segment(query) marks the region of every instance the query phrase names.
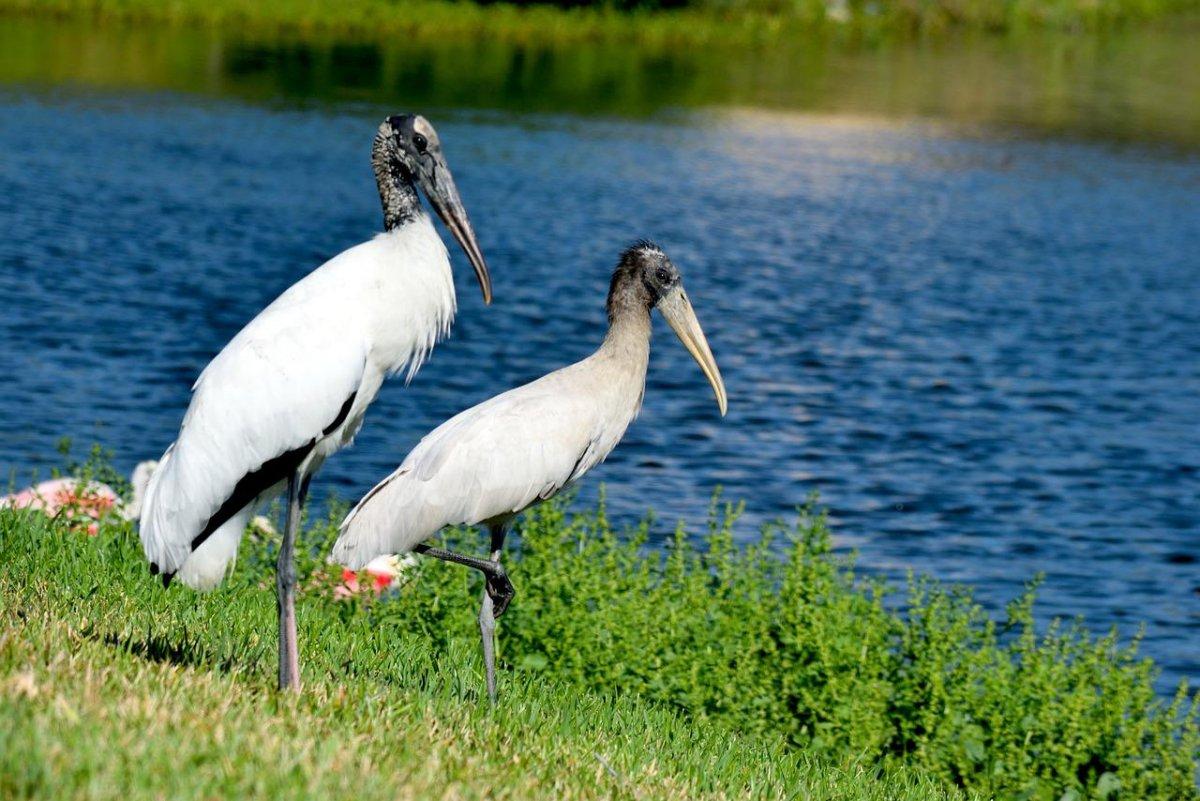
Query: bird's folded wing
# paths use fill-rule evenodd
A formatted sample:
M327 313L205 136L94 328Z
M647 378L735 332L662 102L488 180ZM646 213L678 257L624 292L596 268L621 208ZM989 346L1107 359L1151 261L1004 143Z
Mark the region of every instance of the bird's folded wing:
M478 523L517 512L561 490L607 456L625 430L607 432L596 400L581 392L535 382L482 403L453 418L425 437L397 470L368 493L346 519L334 551L334 560L353 567L383 553L405 552L446 525Z
M147 558L165 572L176 571L194 547L194 542L219 514L234 513L260 492L285 478L312 445L344 419L364 378L365 360L361 337L321 335L326 327L311 319L308 325L280 325L279 318L263 313L230 342L200 375L177 440L169 449L147 490L140 532Z

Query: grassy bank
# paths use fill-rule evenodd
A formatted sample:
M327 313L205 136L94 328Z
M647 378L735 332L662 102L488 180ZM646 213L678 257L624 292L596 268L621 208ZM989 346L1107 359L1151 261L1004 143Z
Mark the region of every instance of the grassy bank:
M340 35L394 35L499 40L538 43L559 43L575 41L633 41L669 44L772 42L821 32L859 36L899 35L956 29L1003 32L1034 28L1081 30L1149 20L1200 10L1198 0L1027 0L1018 3L995 0L881 0L871 3L851 0L694 0L682 9L658 10L659 0L630 0L627 10L617 10L617 2L569 9L548 5L480 4L447 0L280 0L271 3L237 0L0 0L0 13L83 19L119 23L200 24L261 31L317 31Z
M474 616L479 585L469 572L439 563L420 563L400 589L338 600L333 589L344 578L321 561L334 530L327 520L306 528L299 613L308 692L299 700L278 699L271 690L275 642L270 539L248 538L234 577L213 595L199 596L177 586L166 592L148 575L129 525L107 521L93 538L37 516L0 511L0 738L0 796L144 797L310 791L372 797L416 797L447 786L451 797L537 795L554 786L556 796L900 798L982 797L1196 799L1197 705L1182 688L1172 705L1155 698L1152 665L1110 638L1094 639L1073 626L1035 633L1027 597L1013 604L1006 621L992 621L965 595L916 582L900 611L881 584L858 577L831 552L821 517L804 516L782 561L765 544L746 550L733 547L727 517L716 523L699 552L681 538L660 558L644 550L637 531L617 536L600 512L573 515L552 504L528 517L509 561L519 596L500 624L501 702L493 714L480 704L481 679ZM478 551L476 535L460 532L450 538Z
M267 575L243 568L231 586L210 596L163 590L145 574L128 529L106 527L94 539L31 516L0 510L0 798L119 799L286 797L379 799L440 798L671 798L956 799L932 778L860 767L840 768L787 749L779 739L739 735L717 721L697 721L663 704L583 689L539 671L508 671L495 711L482 699L476 640L465 634L473 598L462 595L442 600L449 616L463 619L446 640L408 631L375 606L332 601L331 585L309 572L301 615L306 687L301 698L280 698L272 688L274 608Z

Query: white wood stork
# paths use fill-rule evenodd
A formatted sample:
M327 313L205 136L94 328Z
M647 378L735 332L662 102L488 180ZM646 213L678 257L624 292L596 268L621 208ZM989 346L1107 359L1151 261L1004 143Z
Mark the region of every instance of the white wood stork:
M410 379L437 341L447 333L457 306L447 250L418 199L418 185L465 251L478 277L485 303L491 302L491 278L432 125L420 115L401 115L385 119L373 140L372 162L383 209L385 232L336 256L297 282L248 323L206 367L197 380L176 441L168 448L147 490L139 532L153 574L161 572L165 587L176 574L185 585L208 590L221 581L233 563L243 531L258 504L288 488L287 519L276 565L280 637L279 687L299 689L299 667L294 604L294 540L310 478L327 457L351 442L385 378L406 368Z
M478 569L485 575L485 591L479 616L489 697L495 699L493 621L503 613L515 592L499 560L506 532L517 513L560 492L606 458L641 409L649 355L652 309L658 309L699 365L714 390L722 417L728 402L723 381L675 266L659 247L644 240L625 250L613 275L607 301L609 329L598 351L581 361L492 398L453 417L422 439L396 470L364 496L343 522L331 559L357 570L378 555L413 551ZM446 525L485 524L491 533L491 560L461 555L420 544Z

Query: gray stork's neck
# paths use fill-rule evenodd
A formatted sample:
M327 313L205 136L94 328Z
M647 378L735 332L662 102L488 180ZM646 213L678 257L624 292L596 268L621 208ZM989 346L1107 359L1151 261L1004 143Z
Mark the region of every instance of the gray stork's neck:
M382 135L377 135L374 141L372 152L372 166L376 179L384 216L384 226L386 231L391 231L415 219L424 213L420 203L411 173L397 159L387 138Z
M619 361L644 375L648 361L651 333L650 311L652 307L648 291L634 274L620 274L614 276L608 297L607 308L609 327L599 353Z

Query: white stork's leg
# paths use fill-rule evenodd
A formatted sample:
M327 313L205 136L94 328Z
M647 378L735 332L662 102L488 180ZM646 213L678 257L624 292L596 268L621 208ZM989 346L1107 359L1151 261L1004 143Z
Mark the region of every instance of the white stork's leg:
M279 626L279 673L278 680L280 690L300 691L300 679L295 604L296 569L294 559L295 536L299 526L304 495L307 489L307 481L298 473L293 473L288 482L288 506L283 537L278 557L276 578Z

